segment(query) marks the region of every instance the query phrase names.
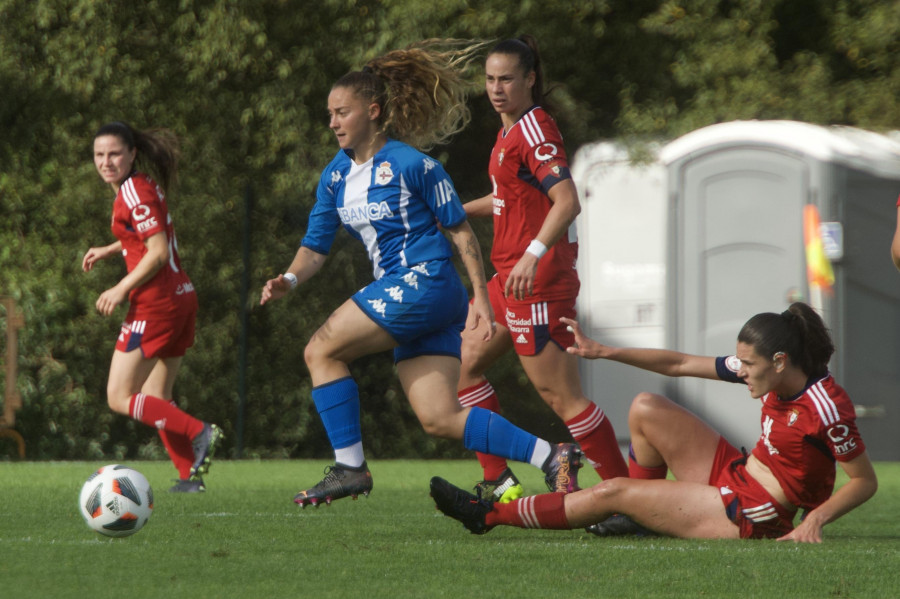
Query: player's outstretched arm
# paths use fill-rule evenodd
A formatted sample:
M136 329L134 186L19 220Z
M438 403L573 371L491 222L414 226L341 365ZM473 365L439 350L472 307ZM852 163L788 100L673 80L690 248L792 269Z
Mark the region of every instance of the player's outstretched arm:
M677 377L689 376L719 380L716 370L714 357L698 356L665 349L641 348L621 348L602 344L585 335L577 321L564 317L559 319L571 328L575 336L575 345L566 349L568 353L589 359L605 359L619 362L668 376Z

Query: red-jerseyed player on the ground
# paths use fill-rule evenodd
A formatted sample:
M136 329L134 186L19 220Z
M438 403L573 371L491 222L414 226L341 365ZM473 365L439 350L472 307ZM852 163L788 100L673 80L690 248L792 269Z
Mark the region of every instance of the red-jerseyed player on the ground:
M735 356L718 358L690 355L668 350L607 347L584 336L572 319L565 322L574 329L577 345L568 350L575 355L613 360L670 376L688 376L747 384L751 397L761 400L761 436L750 454L744 455L701 419L663 396L642 392L633 401L629 417L632 446L630 477L607 480L572 495L548 494L519 499L508 504L488 503L438 478L432 479L432 495L441 510L463 522L471 532L482 533L499 524L530 528L576 529L609 518L597 525L601 535L648 531L683 538L773 538L803 542L821 542L823 527L870 499L877 490L877 478L856 425L854 407L846 393L834 380L826 367L835 348L821 317L805 303L794 303L784 313L761 313L750 319L739 332ZM835 460L850 479L834 493ZM795 529L793 522L799 509L805 513ZM669 469L677 480L665 479Z
M489 293L498 324L497 335L488 343L482 342L483 330L464 329L459 399L464 406L477 406L500 412L498 397L485 375L487 368L513 347L529 379L543 399L562 420L602 479L628 475L612 426L602 409L583 395L576 357L564 352L575 340L559 317L575 318L575 302L580 285L576 269L577 247L574 221L581 207L570 173L562 138L556 124L545 109L542 68L536 42L530 35L500 42L488 54L485 67L487 96L503 122L490 159L489 172L493 193L463 205L469 216L493 216L494 236L491 259L497 273L489 283ZM478 453L486 481L480 485L496 499L504 502L521 495L523 490L503 459ZM576 454L568 487L553 490L571 491L577 488L577 467L581 465Z
M111 364L107 388L108 404L112 410L156 428L179 474L179 479L170 492L198 492L206 490L201 476L208 470L210 458L222 435L218 427L199 420L180 410L172 400L174 382L186 349L193 344L197 299L192 283L180 265L172 220L166 207L165 194L176 176L178 151L177 140L167 131L139 132L121 121L103 125L94 136L94 162L100 177L117 193L113 204L112 231L118 241L106 246L90 248L83 257L83 271L90 271L96 262L117 255L124 256L127 273L115 286L103 292L95 304L99 313L108 316L122 303L129 301L129 309L121 328ZM135 169L138 160L154 171L159 183L146 174Z

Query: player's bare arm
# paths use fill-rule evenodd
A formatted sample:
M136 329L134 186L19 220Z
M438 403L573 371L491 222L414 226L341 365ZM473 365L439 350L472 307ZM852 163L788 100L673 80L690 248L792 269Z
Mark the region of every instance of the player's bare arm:
M122 278L117 285L103 292L96 302L96 308L102 315L110 315L118 305L122 304L127 298L130 291L142 285L151 279L169 260L168 240L165 232L160 231L143 241L147 251L132 271Z
M567 318L559 319L571 328L575 336L575 346L565 349L568 353L589 359L605 359L619 362L668 376L677 377L689 376L719 380L715 367L715 358L681 353L676 351L650 348L623 348L605 345L596 341L585 335L577 321Z
M535 240L544 246L542 252L553 246L568 230L581 210L575 185L569 178L555 184L548 193L552 206L540 228ZM521 300L534 293L534 282L540 257L528 248L510 272L504 287L504 292L508 297L511 293L516 299Z
M298 250L291 264L285 272L272 279L268 280L264 285L261 292L260 305L265 305L268 301L281 298L285 295L294 287L305 282L320 270L328 256L314 251L302 245ZM295 277L295 282L290 281L291 277Z
M493 213L493 197L491 193L487 195L476 199L463 204L463 207L468 217L490 217Z
M117 254L121 254L122 250L122 245L119 240L107 246L95 247L91 247L84 255L82 263L82 267L85 272L90 271L98 260L103 260Z
M837 519L865 502L875 494L878 486L877 477L867 453L863 453L849 462L838 462L850 480L842 486L827 500L807 515L795 529L777 540L781 541L787 541L815 543L821 543L823 539L822 532L825 525Z
M473 296L472 309L475 313L475 318L471 320L473 329L477 327L481 319L490 324L484 336L485 341L490 340L493 336L495 328L494 314L488 296L481 249L469 222L465 221L447 230L451 240L459 253L473 288Z

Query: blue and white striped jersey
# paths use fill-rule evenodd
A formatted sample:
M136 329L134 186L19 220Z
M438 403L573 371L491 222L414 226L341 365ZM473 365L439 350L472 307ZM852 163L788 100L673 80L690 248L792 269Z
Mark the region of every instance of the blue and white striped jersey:
M390 138L373 159L359 166L342 149L323 171L317 191L317 201L310 215L307 231L300 245L322 254L328 254L339 226L343 227L366 246L376 279L397 267L407 267L431 260L451 258L452 254L450 244L439 229L437 223L446 228L455 226L467 219L462 205L449 177L439 162L406 144Z

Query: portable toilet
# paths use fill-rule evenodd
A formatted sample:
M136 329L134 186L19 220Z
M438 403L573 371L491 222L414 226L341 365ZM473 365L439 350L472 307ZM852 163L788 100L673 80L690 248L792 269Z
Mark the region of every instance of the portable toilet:
M666 346L690 353L719 356L734 352L737 333L748 318L759 312L780 312L797 299L819 308L833 336L837 350L830 364L831 371L856 403L859 427L873 459L900 459L900 333L900 277L889 256L897 216L896 202L900 189L900 143L884 135L846 127L828 127L789 121L739 121L710 126L685 135L665 146L658 156L667 169L668 197ZM677 379L677 400L706 418L736 445L753 446L759 434L759 407L743 386L697 379ZM808 286L802 217L807 204L816 206L820 215L826 250L832 260L835 281L832 292L817 298Z
M649 149L651 154L644 163L635 163L624 146L611 142L600 142L580 147L572 160L572 175L579 192L582 212L577 220L579 247L578 269L581 287L576 306L579 324L588 336L610 345L663 348L666 343L666 238L668 223L666 169L656 158L658 147ZM580 360L579 367L584 391L609 417L621 442L628 441L627 415L631 400L638 391L666 392L670 383L665 377L613 362L601 360Z
M578 223L580 250L578 265L582 286L577 305L579 321L589 336L610 345L669 348L701 355L729 355L735 351L737 333L749 317L759 312L781 312L797 299L820 309L838 347L829 367L839 383L847 389L857 408L858 423L873 459L900 460L900 310L900 276L889 259L900 187L900 140L858 129L782 121L738 121L705 127L650 152L649 160L635 165L624 146L610 142L586 145L576 153L571 169L583 204ZM614 362L581 360L580 369L586 394L607 412L622 443L628 440L627 409L638 391L661 392L703 417L737 446L752 447L759 435L759 406L744 386L690 378L671 379ZM808 203L818 208L823 241L835 274L833 291L816 296L808 286L802 216Z

